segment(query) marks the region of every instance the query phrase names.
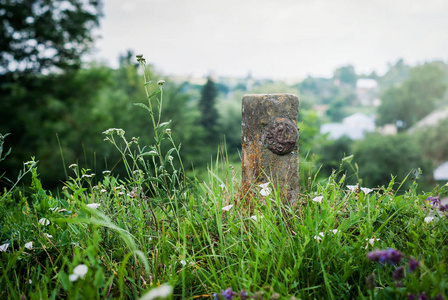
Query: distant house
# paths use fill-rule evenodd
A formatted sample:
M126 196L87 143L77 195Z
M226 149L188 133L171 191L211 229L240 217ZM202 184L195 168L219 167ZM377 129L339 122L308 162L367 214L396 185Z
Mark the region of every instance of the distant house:
M356 113L352 115L343 119L342 123L331 123L323 124L320 129L321 134L330 134L327 136L331 139L338 139L342 137L342 136L346 136L353 140L358 140L364 138L365 134L370 132L374 132L375 128L375 123L374 116L368 116L364 114L360 113Z
M356 83L356 93L358 101L361 105L378 105L378 100L376 96L378 92L378 84L376 80L372 79L358 79Z
M442 120L448 118L448 107L444 107L446 108L438 109L427 115L410 128L408 131L410 133L420 130L426 127L430 127L435 126Z
M434 174L434 179L437 181L443 181L448 180L448 161L445 162L440 165L440 166L435 169Z

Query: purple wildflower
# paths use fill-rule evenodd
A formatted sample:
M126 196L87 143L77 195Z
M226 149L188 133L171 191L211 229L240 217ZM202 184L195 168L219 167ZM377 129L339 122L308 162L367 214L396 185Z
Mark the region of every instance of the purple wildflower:
M425 291L423 291L419 297L418 299L421 300L425 300L429 299L428 296L427 296Z
M221 294L224 298L226 300L232 300L234 296L237 293L234 293L230 287L225 290L221 292Z
M396 269L395 270L393 273L392 277L397 281L399 281L405 277L404 268L405 267L401 266Z
M219 298L218 294L216 293L214 293L212 294L213 300L218 300Z
M241 300L245 300L249 298L248 294L244 289L240 291L239 296Z
M441 204L439 196L434 197L430 196L427 199L431 204L433 208L439 206Z
M376 261L382 263L388 262L389 263L393 265L400 263L401 261L402 256L403 256L401 252L392 248L390 248L386 250L375 250L367 254L367 258L372 261Z
M373 273L367 277L366 280L366 285L367 289L374 289L376 286L376 277L375 273Z
M409 262L409 266L408 269L410 272L414 272L419 266L420 264L421 263L413 258L411 258Z
M439 208L440 211L443 212L448 212L448 204L444 205L441 205Z
M408 298L406 299L410 300L414 300L418 298L418 296L410 293L408 293Z
M438 293L435 299L436 300L443 300L444 299L442 295L442 294L439 293L439 295Z

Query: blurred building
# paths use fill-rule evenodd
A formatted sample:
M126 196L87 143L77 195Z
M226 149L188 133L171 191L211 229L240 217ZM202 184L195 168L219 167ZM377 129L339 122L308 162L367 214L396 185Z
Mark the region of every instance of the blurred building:
M328 134L328 139L338 139L342 137L342 136L346 136L353 140L363 139L366 133L374 132L375 128L375 120L374 116L368 116L362 113L356 113L343 119L342 123L331 123L323 124L320 129L321 134Z
M377 98L378 90L378 84L376 80L372 79L358 79L356 83L356 94L358 102L362 105L369 106L378 106L380 102L381 101Z

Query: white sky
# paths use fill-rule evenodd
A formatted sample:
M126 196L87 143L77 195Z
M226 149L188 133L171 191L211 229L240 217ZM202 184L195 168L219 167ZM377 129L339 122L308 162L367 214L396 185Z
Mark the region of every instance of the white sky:
M104 11L100 32L101 38L96 43L96 59L107 62L111 66L117 66L118 56L130 49L143 54L149 62L166 75L181 75L200 76L212 73L218 76L246 76L250 70L255 78L268 77L278 79L302 78L308 75L317 76L330 76L337 67L347 64L353 64L357 72L369 73L374 70L381 74L386 70L388 63L394 63L400 58L413 65L436 59L448 60L448 0L261 0L105 0Z

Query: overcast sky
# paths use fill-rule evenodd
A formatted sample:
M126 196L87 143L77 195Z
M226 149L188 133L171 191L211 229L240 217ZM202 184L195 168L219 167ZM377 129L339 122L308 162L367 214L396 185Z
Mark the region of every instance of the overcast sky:
M381 74L386 70L388 63L394 63L400 58L413 65L440 58L448 63L448 0L244 0L105 0L100 32L101 37L96 43L96 59L104 61L113 66L117 66L118 56L130 49L143 54L151 64L166 75L180 75L201 76L211 73L218 76L246 76L250 71L255 78L268 77L279 79L299 79L308 75L317 76L330 76L337 67L353 63L357 72L369 73L374 70Z

